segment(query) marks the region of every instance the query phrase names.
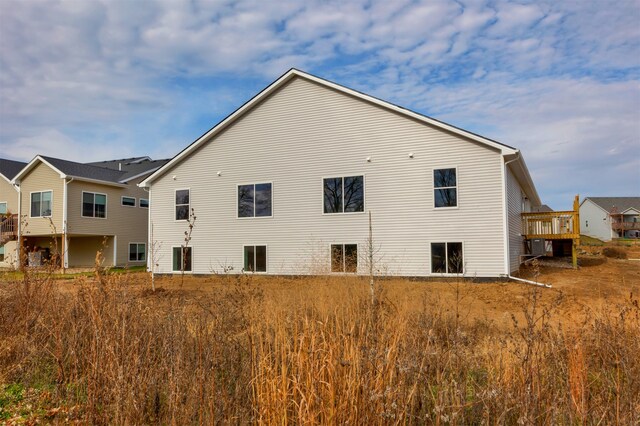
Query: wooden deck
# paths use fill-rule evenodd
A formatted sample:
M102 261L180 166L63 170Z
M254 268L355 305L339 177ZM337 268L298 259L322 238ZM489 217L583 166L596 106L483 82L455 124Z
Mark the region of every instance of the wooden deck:
M547 240L572 240L572 255L574 268L577 268L577 246L579 245L580 237L579 200L579 196L574 197L573 211L559 211L531 213L522 213L522 234L525 240L541 238Z

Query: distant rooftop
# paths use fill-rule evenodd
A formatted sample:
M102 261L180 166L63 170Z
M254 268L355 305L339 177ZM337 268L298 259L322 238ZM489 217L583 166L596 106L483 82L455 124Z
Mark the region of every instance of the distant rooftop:
M608 212L614 211L618 213L622 213L630 208L633 208L640 211L640 197L586 197L585 200L588 199L602 208Z
M27 165L27 163L5 159L0 158L0 174L4 175L8 180L12 180L19 172L21 170Z

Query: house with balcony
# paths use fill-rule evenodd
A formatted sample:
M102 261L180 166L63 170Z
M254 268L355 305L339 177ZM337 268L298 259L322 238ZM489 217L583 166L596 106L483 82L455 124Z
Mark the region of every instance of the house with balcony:
M597 238L603 241L610 241L616 238L640 238L640 197L586 197L580 205L581 228L584 235Z
M10 182L18 189L18 234L22 261L29 266L38 266L49 262L62 268L93 267L98 250L102 253L105 266L145 265L147 256L147 238L149 199L147 191L136 186L139 182L163 165L168 160L152 160L147 157L140 157L86 164L38 155L18 172Z
M528 239L563 238L574 242L580 231L576 212L535 212L542 204L520 150L316 76L292 68L139 184L151 194L150 224L154 226L154 241L160 243L156 273L209 273L314 274L368 274L370 266L375 274L405 276L436 276L499 277L515 273L530 251ZM198 217L188 245L183 242L192 212Z
M12 179L26 166L26 163L0 158L0 268L11 268L15 266L18 258L17 254L18 242L18 213L19 195L18 188L11 183Z

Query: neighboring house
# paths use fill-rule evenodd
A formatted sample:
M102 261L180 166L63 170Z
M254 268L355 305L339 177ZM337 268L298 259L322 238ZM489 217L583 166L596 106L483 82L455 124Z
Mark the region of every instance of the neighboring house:
M150 223L154 229L154 241L158 242L157 273L193 272L201 274L250 271L272 274L368 273L369 216L371 212L375 273L406 276L455 275L490 277L505 275L517 270L524 250L521 213L542 204L520 152L513 148L295 69L289 71L201 137L139 185L149 189L151 202ZM187 248L183 248L190 210L197 218Z
M18 208L19 198L18 189L10 182L26 164L26 163L4 159L0 159L0 268L14 267L18 258L17 254Z
M586 197L582 202L580 206L580 211L581 229L583 234L592 237L605 241L610 241L614 238L640 238L640 197Z
M149 199L147 192L137 186L142 179L165 164L167 160L152 161L147 157L118 160L103 163L85 164L43 156L37 156L13 178L13 183L18 186L20 195L19 212L21 218L19 232L29 265L37 265L46 259L53 259L62 267L86 267L94 265L97 251L102 251L105 266L117 266L146 264Z

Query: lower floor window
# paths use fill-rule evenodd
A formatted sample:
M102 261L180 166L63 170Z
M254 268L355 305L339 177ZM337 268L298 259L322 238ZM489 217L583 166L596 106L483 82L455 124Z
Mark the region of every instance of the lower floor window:
M463 248L461 242L447 242L445 243L431 243L431 269L432 273L439 273L458 274L463 273Z
M129 243L129 261L133 262L142 261L146 261L146 243Z
M266 246L244 246L244 271L259 272L266 272L266 257Z
M0 245L0 262L4 261L5 255L5 250L4 245Z
M331 272L338 272L353 273L357 272L357 263L358 259L357 248L357 244L335 244L331 246Z
M173 272L179 272L183 271L187 272L192 271L192 247L173 247L172 259L173 259Z

